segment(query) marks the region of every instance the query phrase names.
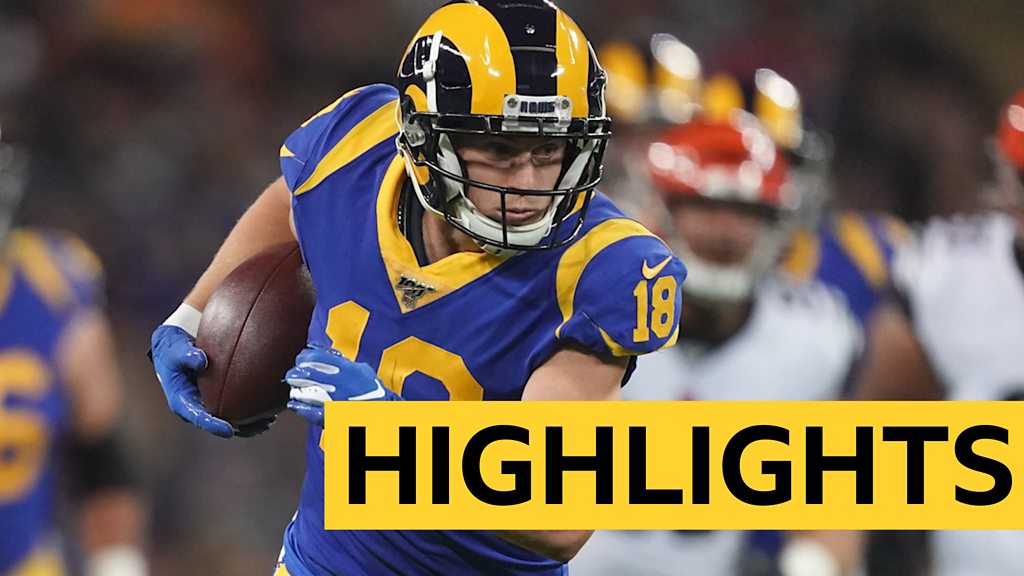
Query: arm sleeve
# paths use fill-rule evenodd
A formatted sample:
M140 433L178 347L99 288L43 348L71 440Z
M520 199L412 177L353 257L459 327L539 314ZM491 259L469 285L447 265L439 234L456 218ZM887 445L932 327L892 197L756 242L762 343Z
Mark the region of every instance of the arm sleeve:
M391 86L379 84L356 89L347 93L306 121L287 138L280 151L281 171L291 192L297 195L316 185L318 175L326 170L335 169L346 160L345 149L352 147L341 146L343 142L350 143L354 140L370 140L378 136L386 137L397 132L397 120L383 127L376 120L383 115L394 115L393 109L385 109L397 99L397 91Z
M683 263L671 253L662 241L651 235L628 236L611 244L595 254L583 265L568 305L564 296L559 300L566 318L556 334L560 340L573 342L602 356L633 356L649 353L674 344L678 336L682 286L686 273Z

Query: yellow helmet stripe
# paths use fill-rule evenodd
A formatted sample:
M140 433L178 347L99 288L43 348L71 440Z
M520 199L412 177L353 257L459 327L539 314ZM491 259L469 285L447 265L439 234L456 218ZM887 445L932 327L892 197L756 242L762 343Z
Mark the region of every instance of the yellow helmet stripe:
M724 75L716 75L706 82L703 97L703 112L708 119L714 122L723 122L728 121L734 110L744 110L744 98L739 84L731 77Z
M502 27L489 11L475 4L452 4L437 10L424 24L416 35L413 42L441 31L444 38L453 43L462 55L468 69L473 88L470 114L501 115L505 95L516 93L516 73L510 45ZM480 53L467 52L468 47L482 46L484 50Z
M590 53L587 39L573 20L562 11L558 9L556 28L556 56L558 68L557 92L571 99L573 117L584 118L589 116L588 79L590 64Z

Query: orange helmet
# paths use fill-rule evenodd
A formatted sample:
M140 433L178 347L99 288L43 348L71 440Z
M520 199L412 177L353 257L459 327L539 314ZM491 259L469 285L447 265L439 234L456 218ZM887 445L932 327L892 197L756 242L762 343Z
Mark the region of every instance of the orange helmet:
M760 68L751 77L743 80L724 74L715 74L706 80L701 101L702 114L713 120L726 121L738 111L744 111L756 117L788 164L791 187L800 189L802 218L807 224L813 222L828 198L827 177L831 152L829 143L825 135L808 128L804 120L802 99L798 89L788 80L771 69Z
M997 134L999 148L1002 155L1016 171L1024 171L1024 89L1021 89L1010 101L1001 112Z
M647 165L652 182L666 200L676 196L687 196L760 205L776 209L793 209L797 202L796 191L787 189L788 165L761 124L749 114L736 114L728 121L713 121L703 117L671 129L650 145L647 156Z
M649 146L646 160L648 175L667 206L672 207L677 199L699 199L731 205L763 208L763 222L758 239L740 263L724 264L704 259L693 250L685 238L686 232L670 225L665 239L686 262L690 272L683 288L688 294L709 302L734 302L750 299L760 279L772 269L789 239L801 191L800 187L790 185L788 164L761 123L753 115L737 109L725 120L715 120L702 116L669 130Z

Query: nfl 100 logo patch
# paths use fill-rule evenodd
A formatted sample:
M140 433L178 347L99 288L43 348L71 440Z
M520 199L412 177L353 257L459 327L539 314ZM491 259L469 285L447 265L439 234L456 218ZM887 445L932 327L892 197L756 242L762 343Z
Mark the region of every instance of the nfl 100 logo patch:
M416 307L420 298L426 294L431 293L436 291L434 287L403 274L395 285L395 289L402 291L402 305L411 310Z

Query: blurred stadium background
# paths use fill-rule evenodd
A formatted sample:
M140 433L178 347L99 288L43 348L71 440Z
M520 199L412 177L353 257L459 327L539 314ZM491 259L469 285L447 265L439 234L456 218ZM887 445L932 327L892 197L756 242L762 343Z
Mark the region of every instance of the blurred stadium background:
M183 424L170 413L145 357L150 331L179 303L245 206L278 175L277 148L294 127L351 87L391 79L409 36L440 2L415 0L0 0L0 116L5 138L31 151L32 162L21 222L70 229L95 248L107 266L110 313L116 325L129 388L126 420L151 514L150 544L155 575L214 574L225 576L268 574L279 548L281 532L295 508L303 468L304 425L287 413L270 433L252 440L221 441ZM724 71L746 77L766 65L790 79L801 91L808 120L834 137L835 201L847 207L887 210L910 221L973 208L989 168L984 151L1001 103L1024 82L1024 4L1017 0L908 0L903 2L835 0L564 0L560 3L597 45L616 37L641 42L656 32L671 32L698 52L706 72Z

